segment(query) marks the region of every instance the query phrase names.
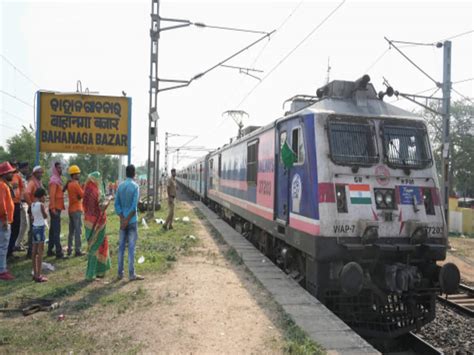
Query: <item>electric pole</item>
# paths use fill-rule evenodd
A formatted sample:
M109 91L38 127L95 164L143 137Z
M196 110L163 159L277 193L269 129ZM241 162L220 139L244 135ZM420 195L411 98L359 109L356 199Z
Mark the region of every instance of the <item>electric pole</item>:
M156 163L157 150L156 149L156 144L158 133L158 117L157 108L158 86L158 45L160 33L159 0L152 0L150 37L151 41L150 53L149 100L149 115L148 119L149 123L148 141L147 194L147 217L153 217L155 211L157 171L159 168Z
M442 160L442 175L443 185L442 192L443 206L445 215L447 232L449 235L449 204L450 182L450 106L451 84L451 41L445 41L443 44L444 53L443 64L443 75L442 92L443 96L442 101L442 117L443 121L442 128L443 130L442 135L443 139Z
M193 22L183 19L177 19L160 17L159 10L160 0L151 0L151 20L150 37L151 41L150 46L149 104L149 115L148 150L147 183L147 218L153 218L156 206L158 191L157 191L159 176L159 165L157 145L158 133L158 120L159 118L157 105L158 93L170 90L187 87L194 81L200 78L219 67L263 40L270 37L275 31L267 32L250 30L221 26L209 25L198 22ZM222 30L255 33L262 34L261 37L213 66L187 80L165 79L158 77L158 49L160 34L161 32L186 27L191 25L202 28L210 28ZM160 81L170 85L159 88ZM161 21L173 24L161 27Z

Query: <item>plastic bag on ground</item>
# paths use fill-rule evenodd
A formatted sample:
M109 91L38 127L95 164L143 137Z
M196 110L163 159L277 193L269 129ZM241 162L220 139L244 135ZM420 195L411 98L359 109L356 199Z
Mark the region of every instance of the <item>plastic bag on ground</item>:
M158 224L164 224L165 221L164 220L160 218L161 219L155 219L155 222Z
M144 263L145 259L145 258L146 257L142 256L138 259L137 263L140 264Z
M185 222L190 222L190 218L187 216L186 216L182 218L182 221Z

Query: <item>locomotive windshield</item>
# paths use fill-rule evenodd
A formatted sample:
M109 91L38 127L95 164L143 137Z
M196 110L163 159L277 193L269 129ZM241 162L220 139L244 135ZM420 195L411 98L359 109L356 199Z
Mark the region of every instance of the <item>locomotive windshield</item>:
M385 159L388 165L397 168L425 168L431 165L432 161L430 151L426 130L423 126L410 124L400 125L383 124L384 153Z
M378 161L378 155L376 146L374 126L367 122L347 122L335 121L329 121L329 138L331 158L336 164L347 165L372 165Z

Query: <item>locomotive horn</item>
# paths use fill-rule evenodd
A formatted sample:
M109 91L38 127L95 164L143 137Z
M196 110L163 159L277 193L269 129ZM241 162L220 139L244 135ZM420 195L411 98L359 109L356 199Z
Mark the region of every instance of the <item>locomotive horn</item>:
M370 81L371 80L369 75L365 74L360 78L355 81L355 88L357 89L361 89L365 90L367 87L367 85Z
M362 267L356 262L349 262L343 266L342 270L341 270L339 279L342 290L349 296L356 296L362 289L364 281L364 276Z

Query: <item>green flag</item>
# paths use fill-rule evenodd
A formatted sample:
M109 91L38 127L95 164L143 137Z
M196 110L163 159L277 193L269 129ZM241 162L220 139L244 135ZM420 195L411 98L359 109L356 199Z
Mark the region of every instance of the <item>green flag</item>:
M286 140L281 149L281 157L285 168L291 168L296 161L296 155L288 144Z

